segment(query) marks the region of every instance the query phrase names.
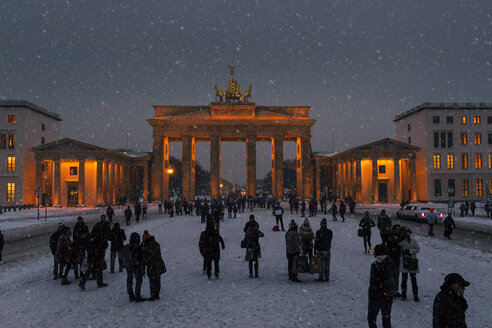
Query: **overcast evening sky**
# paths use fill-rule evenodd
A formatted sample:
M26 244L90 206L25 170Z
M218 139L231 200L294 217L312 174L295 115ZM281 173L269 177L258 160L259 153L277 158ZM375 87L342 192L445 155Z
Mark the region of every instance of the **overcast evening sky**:
M127 133L130 149L148 151L152 149L152 131L146 120L153 117L153 105L205 105L214 100L214 84L224 88L229 77L227 65L236 65L236 76L243 89L253 84L253 101L260 105L310 105L311 117L317 121L312 131L312 150L331 150L333 133L337 151L386 137L394 137L394 116L424 102L492 102L492 1L415 0L363 1L218 1L214 0L200 1L37 1L3 0L0 4L0 99L25 99L60 114L63 120L60 137L69 137L109 148L125 147ZM245 182L245 148L243 143L228 143L222 147L222 176L232 181ZM257 146L258 178L263 177L270 167L270 146L263 143ZM197 159L209 168L208 144L197 145ZM294 145L285 145L285 158L295 158ZM172 154L180 157L180 144L171 147Z

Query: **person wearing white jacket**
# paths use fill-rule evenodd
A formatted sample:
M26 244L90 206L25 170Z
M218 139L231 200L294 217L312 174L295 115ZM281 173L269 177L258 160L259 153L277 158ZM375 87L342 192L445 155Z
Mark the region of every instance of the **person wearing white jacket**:
M407 299L406 293L407 289L408 274L410 274L414 299L415 302L419 302L418 291L418 287L416 278L416 274L419 272L418 265L417 255L420 251L420 247L418 243L411 236L412 233L410 229L407 228L404 233L405 238L399 243L402 250L401 258L400 263L400 271L402 274L401 289L402 297L402 301Z

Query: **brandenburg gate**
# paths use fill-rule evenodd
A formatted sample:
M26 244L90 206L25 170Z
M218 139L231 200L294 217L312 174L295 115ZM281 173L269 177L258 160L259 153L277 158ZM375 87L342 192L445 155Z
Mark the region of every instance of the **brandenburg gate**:
M218 198L220 190L221 142L244 142L246 149L246 191L248 196L254 196L256 192L256 142L271 142L272 180L272 196L283 199L284 190L283 183L283 142L296 142L296 152L297 192L299 198L308 198L312 196L311 142L311 128L316 121L309 117L310 106L259 106L251 101L251 84L244 94L234 76L234 67L229 67L231 78L224 92L215 85L216 101L204 106L154 106L156 116L148 121L153 128L153 155L151 167L151 188L152 200L165 200L169 198L169 142L182 142L182 197L187 200L195 199L195 142L210 142L210 148L211 198Z

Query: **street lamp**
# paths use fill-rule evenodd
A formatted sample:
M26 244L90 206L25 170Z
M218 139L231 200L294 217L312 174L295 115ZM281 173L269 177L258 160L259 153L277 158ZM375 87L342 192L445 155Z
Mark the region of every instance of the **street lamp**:
M167 174L173 174L174 173L174 169L172 168L168 168L166 171Z

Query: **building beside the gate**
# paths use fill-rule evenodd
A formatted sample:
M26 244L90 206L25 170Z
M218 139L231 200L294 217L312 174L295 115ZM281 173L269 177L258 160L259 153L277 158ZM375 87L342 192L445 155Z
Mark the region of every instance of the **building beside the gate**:
M141 196L144 201L148 201L150 176L149 172L151 156L149 154L136 157L68 138L64 138L44 145L37 146L32 149L35 155L35 180L36 186L45 196L46 204L57 206L86 206L90 207L112 203L117 203L123 199L137 199Z
M34 154L30 148L59 139L60 116L39 106L23 100L0 100L0 205L5 206L17 204L36 204L35 189L35 167Z
M451 197L461 201L468 200L485 200L492 192L492 104L478 103L424 103L397 116L394 120L397 140L420 147L416 157L417 173L417 199L423 201L448 201Z
M314 167L316 196L319 200L322 193L335 195L340 199L350 196L356 201L365 203L378 202L399 202L403 200L417 201L416 184L416 153L421 148L388 138L381 140L353 148L340 153L313 153L312 159Z

